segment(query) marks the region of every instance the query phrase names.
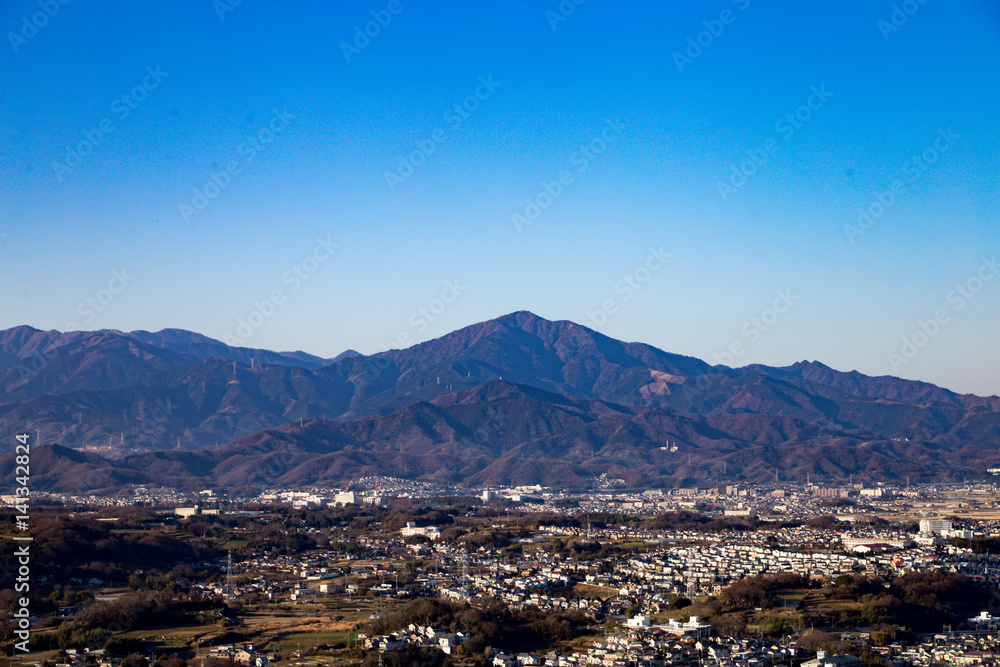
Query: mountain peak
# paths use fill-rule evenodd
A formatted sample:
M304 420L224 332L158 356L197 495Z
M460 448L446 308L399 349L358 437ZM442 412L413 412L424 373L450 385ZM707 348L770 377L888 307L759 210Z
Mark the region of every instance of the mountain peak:
M492 321L509 325L522 326L527 323L536 323L541 321L550 322L550 321L526 310L519 310L494 318Z

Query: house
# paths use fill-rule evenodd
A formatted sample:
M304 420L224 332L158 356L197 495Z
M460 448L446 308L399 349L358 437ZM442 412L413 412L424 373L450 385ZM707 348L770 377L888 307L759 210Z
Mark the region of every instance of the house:
M256 655L253 649L240 648L240 649L236 651L233 658L235 662L248 665L256 663Z

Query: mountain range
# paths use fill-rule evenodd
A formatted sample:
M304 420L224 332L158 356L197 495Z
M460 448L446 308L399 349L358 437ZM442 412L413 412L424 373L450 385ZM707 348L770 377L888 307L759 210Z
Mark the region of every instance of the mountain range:
M759 365L731 368L608 337L570 321L550 321L524 311L469 326L409 348L365 356L351 350L330 360L308 354L236 347L184 330L59 332L20 326L0 332L0 429L13 450L13 433L26 430L47 446L34 449L32 483L55 491L113 490L127 484L160 484L182 488L334 484L362 475L381 474L453 484L540 484L581 490L603 473L633 487L704 484L708 482L814 478L892 481L908 475L916 480L941 481L982 476L1000 460L1000 398L958 394L929 383L837 371L813 360L778 368ZM12 455L0 457L0 470L13 473Z

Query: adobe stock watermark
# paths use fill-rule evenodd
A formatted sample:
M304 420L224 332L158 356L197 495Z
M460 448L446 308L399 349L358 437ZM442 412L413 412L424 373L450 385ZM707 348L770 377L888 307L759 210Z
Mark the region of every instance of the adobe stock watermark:
M535 195L525 199L523 210L511 214L511 220L515 230L520 234L526 226L530 226L559 198L563 195L567 187L575 183L576 175L571 169L564 169L559 171L554 179L540 183L540 188ZM585 173L595 162L600 155L607 151L628 125L619 118L606 120L604 127L596 137L582 144L569 156L569 163L577 174Z
M683 52L674 51L672 57L679 73L683 73L685 68L696 60L722 36L728 26L733 24L739 15L727 7L719 13L718 17L702 21L704 29L692 36L687 36L686 47ZM751 0L730 0L741 12L746 10L751 5Z
M85 324L90 324L96 320L99 315L109 308L116 299L137 278L125 268L119 270L113 270L106 286L99 289L93 294L80 301L75 309L75 313L82 318ZM16 368L20 381L26 382L44 370L55 359L56 351L59 346L53 343L40 352L20 361ZM78 321L70 320L63 327L62 332L77 331L81 329Z
M396 348L405 348L415 343L414 334L420 334L427 330L430 325L442 317L467 289L468 285L462 284L459 279L444 280L444 285L437 297L430 300L425 306L421 306L411 313L408 319L409 328L401 329L392 341L382 343L383 352ZM357 381L370 383L375 381L392 362L387 357L377 358L373 356L365 361L362 374Z
M242 4L243 0L213 0L212 6L215 11L220 22L225 20L227 14L234 12L238 6Z
M544 16L550 26L551 30L555 31L559 25L569 19L575 12L577 8L585 2L585 0L561 0L555 9L550 9L545 11Z
M664 267L673 254L664 251L663 246L657 248L650 245L648 255L644 261L614 284L613 290L618 296L604 300L597 309L586 311L586 317L594 328L598 328L606 324L609 318L618 312L622 304L626 303L649 282L653 275Z
M430 325L439 319L458 298L468 289L468 285L462 284L459 279L445 280L439 295L410 314L407 320L413 333L420 334L427 330ZM395 347L404 348L409 346L414 342L410 330L401 330L392 343L382 343L383 350L389 350Z
M701 374L691 377L684 378L681 388L681 394L686 402L685 411L693 411L708 398L711 392L722 386L722 376L718 374Z
M776 297L770 306L762 310L759 315L749 318L740 328L740 333L743 338L733 340L723 353L713 353L716 363L729 366L733 366L736 360L746 352L747 346L757 342L765 332L769 331L777 322L781 316L788 312L800 296L792 293L790 289L776 290Z
M389 0L385 8L378 10L373 10L369 13L373 19L361 25L355 26L351 42L342 41L339 46L346 62L350 64L353 58L358 55L371 44L373 39L377 38L382 32L392 22L394 17L400 14L404 8L400 0Z
M398 161L395 170L384 170L384 177L389 190L394 193L399 185L416 172L414 171L450 139L443 127L438 127L427 133L426 138L415 140L416 149L408 153L398 155ZM443 115L443 120L450 131L457 131L472 114L479 109L482 103L489 99L501 83L494 80L492 74L478 77L478 83L471 94L448 108Z
M484 420L473 432L473 442L480 444L488 444L494 435L502 435L506 429L508 424L508 416L501 406L490 406L487 410Z
M281 284L288 286L286 290L276 287L262 300L254 300L250 312L245 316L239 317L233 333L224 334L223 339L226 344L232 346L243 346L253 333L272 317L279 307L285 303L288 295L296 292L317 272L321 265L328 261L340 245L331 241L329 234L326 238L318 237L312 251L301 260L293 265L281 275Z
M90 469L82 475L73 478L70 482L73 485L70 487L74 494L85 495L90 494L94 491L114 486L115 481L105 469Z
M244 166L251 164L263 150L285 131L295 116L286 109L272 108L272 118L266 124L247 136L245 140L238 145L237 152L242 159L228 159L217 169L209 169L203 187L193 186L191 202L183 201L179 203L179 212L185 223L189 224L192 217L199 215L228 188L234 177L242 172Z
M950 126L946 129L939 128L937 135L927 147L918 155L912 155L904 162L899 174L886 189L875 194L870 202L858 209L857 225L845 223L844 231L849 243L854 244L856 238L872 227L907 190L908 186L917 182L960 137Z
M86 324L90 324L96 319L97 315L103 312L115 300L116 296L120 294L135 280L135 276L129 273L124 267L121 271L115 270L111 271L111 277L106 287L99 290L92 296L88 297L79 303L76 309L77 315L81 317ZM77 325L74 321L66 326L71 326L75 329Z
M788 141L800 129L813 118L814 112L818 111L827 103L834 93L826 89L825 84L811 86L805 101L794 110L777 119L774 125L775 131L779 136L780 140L774 136L768 137L759 148L747 151L747 158L731 165L731 173L728 179L717 181L717 189L723 201L727 200L730 194L735 193L747 183L748 179L767 163L783 142Z
M991 281L1000 271L1000 265L995 254L990 258L983 257L977 270L967 279L948 292L945 299L950 308L943 307L936 309L932 316L924 320L918 320L912 334L902 337L901 345L898 351L887 352L887 360L893 372L898 372L900 367L907 364L916 357L920 350L926 347L930 342L952 318L952 314L962 310L974 299L987 283Z
M25 534L15 535L10 539L18 543L14 555L17 559L18 569L13 588L16 593L23 593L22 597L11 599L11 607L16 605L17 609L12 615L13 632L21 641L14 644L14 650L27 653L31 637L30 633L32 622L29 593L33 583L31 564L30 544L33 538L29 533L31 518L29 511L31 465L30 438L29 433L17 433L15 437L14 459L15 503L14 525L16 530Z
M888 41L890 37L894 32L898 32L920 8L922 5L926 4L927 0L905 0L901 3L892 5L892 10L888 19L878 19L876 25L883 37L883 41Z
M65 156L60 160L53 160L52 166L57 180L61 183L66 175L70 174L82 164L83 160L93 152L117 127L111 116L105 116L92 127L79 130L84 138L75 144L67 144ZM110 105L110 111L121 122L125 121L151 93L157 89L170 72L162 72L161 65L155 67L149 66L145 68L146 73L137 86L115 98Z
M69 4L70 0L40 0L36 3L40 10L28 15L23 15L21 22L21 28L18 33L8 32L8 39L14 54L19 53L20 48L25 45L39 33L60 11L62 6Z
M123 434L123 440L129 444L145 442L154 434L159 426L165 422L173 413L174 405L169 397L166 402L159 398L154 401L151 411L140 405L142 413L138 419L139 423L133 426Z

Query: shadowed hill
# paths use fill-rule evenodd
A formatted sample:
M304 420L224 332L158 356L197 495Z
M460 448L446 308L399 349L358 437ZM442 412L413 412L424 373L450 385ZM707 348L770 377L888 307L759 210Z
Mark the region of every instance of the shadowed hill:
M676 485L690 479L768 481L778 470L781 479L828 478L886 479L899 474L942 481L961 477L963 473L947 463L954 449L929 442L863 438L787 416L748 414L708 415L682 414L657 408L623 406L596 399L573 398L505 381L494 381L427 401L417 401L388 415L370 416L342 422L313 419L261 430L226 444L193 451L163 451L135 454L113 461L61 447L38 447L36 483L54 491L78 493L128 484L158 484L182 488L333 484L360 475L385 475L450 484L542 484L564 488L586 489L594 477L606 472L634 486ZM996 446L965 443L960 450L966 465L994 466L1000 459ZM0 473L12 473L13 455L0 459Z

